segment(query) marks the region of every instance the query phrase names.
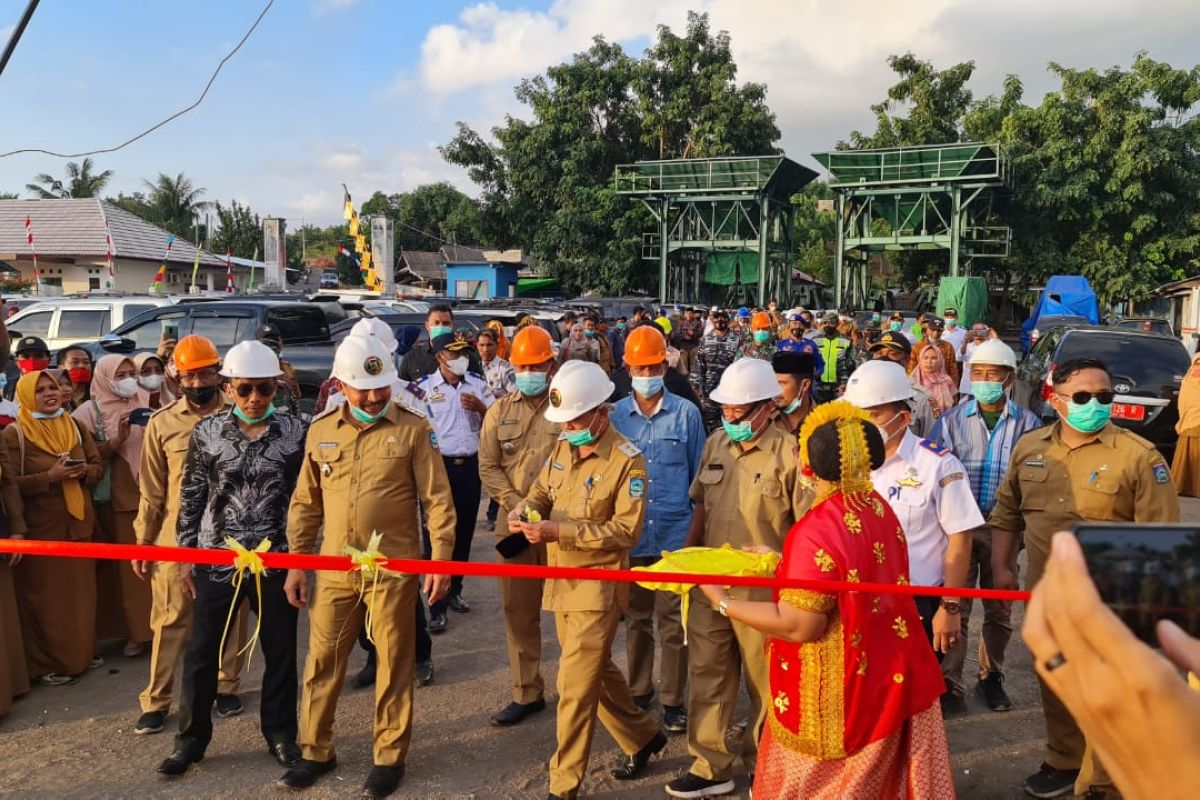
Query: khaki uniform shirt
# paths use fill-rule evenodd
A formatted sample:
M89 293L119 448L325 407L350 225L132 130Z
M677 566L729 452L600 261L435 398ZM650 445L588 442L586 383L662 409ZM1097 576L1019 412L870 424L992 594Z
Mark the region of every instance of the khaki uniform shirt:
M152 544L160 546L176 546L176 528L183 471L193 429L203 416L191 408L186 398L180 398L154 413L148 422L143 440L142 461L139 474L140 500L134 526L136 539L139 544ZM230 406L224 400L217 411L223 411Z
M546 420L543 414L547 404L548 392L530 399L518 391L497 400L484 418L479 445L479 476L489 495L499 503L506 514L519 506L537 478L559 438L561 425ZM497 525L501 537L508 535L507 525Z
M455 512L444 464L428 421L414 411L390 402L386 415L365 429L352 422L348 406L339 407L314 418L307 434L304 459L288 513L288 543L291 553L313 553L323 525L322 555L343 555L345 545L365 549L374 531L382 534L380 552L391 558L421 558L422 547L420 507L426 512L433 560L451 560L455 536Z
M996 504L988 520L993 527L1024 534L1031 566L1045 564L1052 535L1081 521L1177 522L1180 514L1177 493L1164 459L1150 442L1129 431L1111 424L1102 429L1096 439L1072 450L1062 443L1059 432L1062 421L1026 433L1015 445L1006 477L997 491ZM1041 574L1030 576L1034 583Z
M557 441L523 504L559 524L559 541L547 544L547 562L549 566L582 567L600 569L629 569L628 553L638 542L643 526L646 485L646 467L638 449L610 425L585 457L564 439ZM544 610L568 612L607 610L628 605L629 584L583 580L552 579L545 582L543 605Z

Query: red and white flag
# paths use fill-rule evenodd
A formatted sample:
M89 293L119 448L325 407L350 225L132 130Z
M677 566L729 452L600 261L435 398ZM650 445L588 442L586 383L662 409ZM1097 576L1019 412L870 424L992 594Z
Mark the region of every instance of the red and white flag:
M31 223L31 217L27 214L24 224L27 238L27 242L30 248L35 271L35 292L40 292L40 284L41 280L40 271L35 243L35 239Z
M227 281L226 294L234 294L234 286L231 256L231 249L227 247L227 253L226 257L227 265Z

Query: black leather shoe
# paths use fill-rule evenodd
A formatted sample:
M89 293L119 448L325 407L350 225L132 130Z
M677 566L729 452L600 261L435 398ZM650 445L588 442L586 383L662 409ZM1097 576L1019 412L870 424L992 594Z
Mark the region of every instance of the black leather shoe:
M458 613L469 613L471 609L469 604L460 596L452 596L448 598L448 604L450 609Z
M321 776L331 771L337 767L337 759L333 758L326 762L319 762L301 758L295 766L287 770L275 784L281 788L296 789L303 789L311 787Z
M529 703L512 702L491 718L491 724L495 726L504 727L518 724L530 715L543 711L546 706L543 698Z
M157 772L166 777L177 777L185 774L193 763L198 763L203 760L203 754L197 754L184 750L176 750L157 767Z
M417 662L415 666L415 681L418 686L428 686L434 682L434 665L432 659Z
M404 764L392 766L374 766L368 776L364 784L362 794L362 798L385 798L394 793L398 787L404 775Z
M687 731L688 718L686 706L663 706L663 711L662 716L664 729L671 733L681 733Z
M633 696L633 701L637 707L643 710L648 710L652 704L654 699L654 693L649 694Z
M626 763L611 770L612 776L619 780L632 780L641 776L650 760L664 749L667 743L667 736L659 731L645 746L636 753L627 757Z
M439 634L445 632L448 622L446 613L443 611L431 611L428 627L428 631L433 634Z
M351 687L355 689L362 689L374 685L376 681L376 664L374 659L369 659L365 666L351 679Z
M300 749L294 741L288 740L281 740L268 743L268 750L278 763L285 768L291 768L296 766L302 759L302 754Z

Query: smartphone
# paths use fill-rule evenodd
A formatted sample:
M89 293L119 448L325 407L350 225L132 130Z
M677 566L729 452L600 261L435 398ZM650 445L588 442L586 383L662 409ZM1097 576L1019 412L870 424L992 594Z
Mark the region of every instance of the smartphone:
M1159 619L1171 619L1193 637L1200 636L1200 525L1172 524L1079 523L1073 529L1083 549L1090 574L1103 600L1140 639L1154 646L1159 646L1154 626Z
M141 407L130 410L129 420L131 425L146 426L150 417L153 413L153 409L145 407Z
M63 464L68 467L74 467L86 464L87 463L85 459L66 459Z
M162 340L178 340L179 336L179 325L178 321L172 320L164 320L162 323Z

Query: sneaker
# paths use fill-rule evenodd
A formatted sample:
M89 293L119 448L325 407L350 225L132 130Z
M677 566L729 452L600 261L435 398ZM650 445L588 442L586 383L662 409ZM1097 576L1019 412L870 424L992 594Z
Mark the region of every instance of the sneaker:
M139 642L127 641L122 650L122 655L127 658L134 658L143 654L145 650L145 644Z
M1012 702L1003 687L1003 674L996 672L991 672L977 684L977 690L984 698L990 709L995 712L1004 712L1012 709Z
M62 686L72 684L78 681L77 677L52 672L35 677L36 682L45 686Z
M961 715L968 712L968 708L964 697L950 690L946 690L941 696L940 700L943 716Z
M134 733L140 735L145 735L158 733L164 731L166 712L154 711L142 713L134 727Z
M98 654L93 657L88 666L89 670L97 669L105 665L105 659L100 655Z
M233 694L218 694L216 700L216 713L218 717L226 718L239 715L245 710L242 702L238 696Z
M489 532L493 532L496 526L496 522L493 520L488 520L485 525L485 530Z
M1042 799L1055 798L1074 794L1074 785L1080 770L1065 770L1057 769L1046 763L1042 763L1038 772L1026 778L1023 785L1023 789L1029 796Z
M665 788L667 795L678 798L700 798L726 795L734 791L735 785L733 779L721 780L711 780L703 778L689 772L684 776L669 782Z
M663 728L670 733L681 733L686 731L688 721L687 708L684 706L664 706L662 710Z

